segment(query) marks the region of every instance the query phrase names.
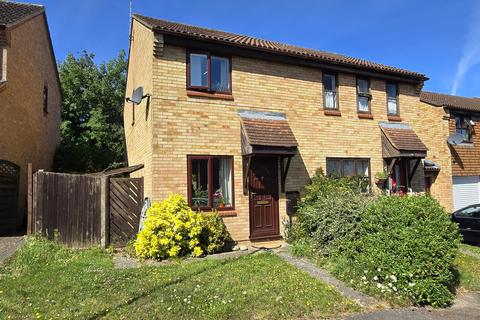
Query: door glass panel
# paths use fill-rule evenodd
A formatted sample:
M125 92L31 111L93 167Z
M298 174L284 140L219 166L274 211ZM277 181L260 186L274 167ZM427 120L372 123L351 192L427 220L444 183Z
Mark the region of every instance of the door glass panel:
M203 207L208 206L208 159L196 159L192 161L192 173L191 177L192 191L192 207Z

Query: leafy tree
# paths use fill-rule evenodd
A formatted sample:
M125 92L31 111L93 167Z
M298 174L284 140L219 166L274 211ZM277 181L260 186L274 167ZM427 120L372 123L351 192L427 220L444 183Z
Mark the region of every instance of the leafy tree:
M59 66L60 81L63 95L60 130L61 134L61 141L54 158L54 170L64 172L97 172L109 168L119 167L124 163L125 157L123 122L122 109L126 82L127 64L125 52L122 50L117 57L105 63L98 65L94 62L94 54L84 51L77 57L70 53Z

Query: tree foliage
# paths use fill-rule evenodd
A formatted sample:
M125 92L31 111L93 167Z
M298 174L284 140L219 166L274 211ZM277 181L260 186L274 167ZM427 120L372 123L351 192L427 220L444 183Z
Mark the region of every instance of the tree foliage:
M60 81L63 95L60 130L61 134L61 140L54 157L54 170L64 172L94 172L120 166L124 161L124 156L123 103L126 82L127 64L125 52L122 50L117 57L99 65L94 63L94 54L84 51L78 57L70 53L59 66Z

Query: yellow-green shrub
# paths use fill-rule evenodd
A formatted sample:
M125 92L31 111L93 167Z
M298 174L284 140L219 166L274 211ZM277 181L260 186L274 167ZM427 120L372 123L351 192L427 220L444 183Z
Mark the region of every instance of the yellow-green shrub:
M200 256L205 253L209 254L220 252L232 240L222 219L217 212L199 213L193 211L182 196L172 194L168 198L161 202L155 202L148 211L144 224L144 228L139 233L134 243L134 247L136 255L142 258L162 259L173 257L189 255Z
M170 257L174 257L188 255L200 256L204 253L200 244L200 236L204 227L204 220L201 214L194 212L182 196L172 194L166 199L160 202L154 203L147 213L143 228L138 234L134 245L137 256L143 258L164 259Z
M210 254L220 252L232 240L222 219L217 212L209 212L203 214L204 222L204 228L202 232L201 239L201 244L202 248L206 253Z

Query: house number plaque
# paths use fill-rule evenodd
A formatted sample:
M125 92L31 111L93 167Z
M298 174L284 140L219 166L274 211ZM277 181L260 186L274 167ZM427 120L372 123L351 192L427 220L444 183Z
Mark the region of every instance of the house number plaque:
M269 204L269 201L257 201L257 205L264 205Z

